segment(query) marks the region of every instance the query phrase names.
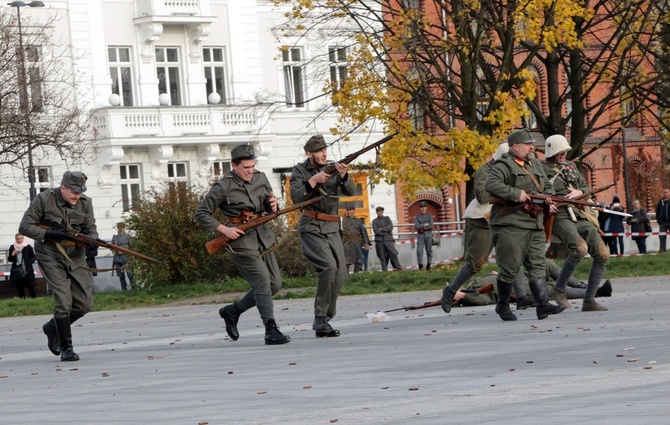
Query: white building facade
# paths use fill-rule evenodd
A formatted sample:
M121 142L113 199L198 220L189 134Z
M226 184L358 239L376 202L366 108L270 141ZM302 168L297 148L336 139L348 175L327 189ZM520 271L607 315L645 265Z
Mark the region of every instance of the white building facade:
M74 48L73 61L79 80L91 86L84 87L78 101L91 111L94 143L88 159L80 164L69 164L47 155L35 157L35 165L41 172L37 191L58 186L63 172L69 169L80 169L88 175L88 195L92 198L101 238L109 239L115 232L114 225L121 220L144 191L165 181L185 181L205 187L230 169L230 150L240 142L254 143L259 159L257 168L266 173L281 203L289 196L285 191L292 166L305 159L302 147L310 135L322 133L328 142L335 141L328 130L335 125L336 115L325 111L329 96L321 96L325 79L346 77L346 46L333 40L283 40L273 28L282 20L282 14L266 1L239 0L71 0L67 1L45 1L46 8L22 8L22 16L29 15L37 20L57 17L52 30L55 38L67 40ZM0 193L0 246L6 248L12 243L23 213L28 205L29 182L23 177L14 190L2 189ZM375 218L374 208L381 204L395 221L395 187L382 183L372 187L364 170L355 175L360 191L358 196L343 200L343 204L354 204L360 217ZM333 144L328 156L334 161L383 137L381 129L371 126L371 132L353 137L350 142ZM374 151L359 158L358 163L374 161ZM292 45L290 49L281 51L282 44ZM3 12L11 14L13 9L5 6Z

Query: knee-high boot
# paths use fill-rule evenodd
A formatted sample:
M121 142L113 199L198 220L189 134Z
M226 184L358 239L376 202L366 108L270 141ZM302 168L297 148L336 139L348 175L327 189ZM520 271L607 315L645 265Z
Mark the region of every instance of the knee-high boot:
M61 352L61 361L77 361L81 358L73 351L73 347L71 334L70 317L66 317L64 318L56 318L55 320L57 329Z
M42 328L44 333L48 338L48 347L51 352L55 355L60 355L61 351L58 336L58 331L57 331L55 318L51 318L49 321L44 324Z
M513 284L505 282L497 278L498 298L495 310L500 317L503 321L516 321L517 317L512 312L509 305L512 288Z
M554 305L548 302L549 296L545 281L541 279L531 279L529 284L537 305L536 308L536 313L539 320L545 319L549 314L557 314L565 310L565 307L561 305Z
M451 308L453 303L453 299L456 293L465 282L472 277L475 273L467 263L461 267L454 279L450 284L446 285L443 291L441 301L441 307L445 313L450 313Z

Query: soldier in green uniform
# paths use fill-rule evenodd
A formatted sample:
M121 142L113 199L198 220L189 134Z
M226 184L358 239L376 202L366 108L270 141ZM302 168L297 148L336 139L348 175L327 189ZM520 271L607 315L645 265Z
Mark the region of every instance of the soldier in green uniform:
M213 185L195 212L195 218L204 229L230 238L231 258L251 288L240 300L219 310L219 315L224 319L228 335L234 341L240 337L237 326L241 314L256 306L265 328L265 344L272 345L287 343L292 339L280 331L275 321L272 296L280 290L282 281L278 264L274 253L269 250L275 242L275 235L265 224L246 231L240 230L237 226L260 216L264 212L275 212L278 206L271 186L265 174L255 169L256 158L253 146L245 143L237 146L231 151L232 170ZM213 216L218 207L226 217L225 225L221 223Z
M497 281L499 295L496 310L502 320L508 321L517 319L510 309L509 302L514 280L523 264L528 273L530 287L536 302L536 313L539 320L563 311L565 307L554 305L548 302L548 291L542 279L545 273L545 236L543 224L543 208L531 202L529 194L538 193L552 194L551 185L538 162L532 160L533 140L529 131L525 129L512 132L508 138L509 152L495 162L485 182L485 190L504 201L492 205L489 223L496 252L496 258L500 271ZM555 206L548 200L550 210L555 211Z
M585 216L581 210L569 204L560 206L553 227L553 234L565 244L570 252L561 269L561 273L553 290L553 298L560 304L569 309L570 305L565 296L565 289L568 280L587 251L593 259L587 283L587 288L582 307L582 311L600 311L608 309L596 302L594 298L605 271L606 264L609 258L609 249L601 238L597 229ZM545 159L542 163L548 179L553 185L553 189L557 195L574 198L590 193L590 189L574 163L567 160L567 153L572 149L564 136L558 135L552 135L545 142Z
M365 225L361 220L355 217L355 209L352 205L346 208L346 216L343 221L342 226L342 231L347 269L348 271L349 265L353 265L353 273L361 272L363 268L363 257L362 250L369 250L370 246L370 242Z
M311 198L319 196L322 191L333 196L328 197L317 203L307 206L303 211L299 224L302 251L317 273L318 279L314 308L315 318L312 327L318 337L336 337L341 334L328 323L336 314L337 299L347 277L346 259L340 229L340 218L338 214L339 195L353 196L355 192L355 184L348 174L346 164L335 163L336 172L329 174L322 171L327 165L327 146L322 135L316 135L311 137L303 147L308 159L296 165L292 171L290 192L292 200L296 205Z
M60 187L39 193L29 206L22 219L19 229L20 233L36 241L35 249L40 268L54 296L54 317L43 325L43 332L48 336L48 348L55 355L60 355L61 361L77 361L80 357L73 351L71 324L89 312L93 305L93 278L87 268L84 245L77 244L65 234L64 229L94 238L98 237L91 199L82 193L86 191L86 175L79 171L66 171L63 176ZM39 225L45 225L51 227L47 230Z

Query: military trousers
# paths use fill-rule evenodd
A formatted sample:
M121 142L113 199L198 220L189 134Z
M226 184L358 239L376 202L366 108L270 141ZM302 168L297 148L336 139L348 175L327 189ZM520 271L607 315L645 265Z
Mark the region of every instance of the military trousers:
M432 261L432 243L433 239L432 232L426 233L419 233L417 239L417 248L416 248L418 264L424 264L423 259L424 249L427 257L427 264L430 264Z
M271 297L280 290L282 285L282 280L279 267L275 256L273 252L268 252L261 257L261 252L257 251L237 249L235 253L231 253L231 258L244 278L248 283L252 289L237 303L239 309L245 311L254 306L258 308L259 313L264 324L269 320L274 319L273 302Z
M488 223L484 218L477 219L467 218L466 223L464 242L464 256L463 261L469 265L471 269L476 275L488 261L488 257L493 249L493 243L490 229Z
M594 260L594 263L604 265L607 263L610 254L609 249L600 236L595 226L587 220L582 219L578 219L576 223L568 219L562 218L556 220L553 227L553 234L571 251L571 260L577 264L584 256L588 252Z
M529 280L534 281L545 277L545 246L546 236L543 229L526 229L507 226L491 226L492 239L496 250L496 260L500 269L499 273L499 277L503 282L512 283L519 272L521 266L524 266L528 274Z
M348 274L342 239L339 232L328 233L324 234L308 232L302 232L301 237L301 245L302 251L313 267L318 277L314 307L315 316L325 316L328 321L336 315L336 306L340 291L344 285Z

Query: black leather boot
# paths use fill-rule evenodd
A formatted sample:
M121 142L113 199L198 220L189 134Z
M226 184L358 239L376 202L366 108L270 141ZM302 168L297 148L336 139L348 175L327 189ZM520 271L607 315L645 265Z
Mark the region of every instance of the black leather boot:
M533 296L536 301L536 312L538 320L542 320L546 318L550 315L557 314L565 310L565 306L552 304L548 302L549 296L545 281L539 280L531 280L529 283Z
M495 310L500 317L503 321L516 321L517 317L512 312L509 305L512 288L513 284L511 283L504 282L497 278L498 298Z
M431 269L431 265L429 261L426 265L426 269L427 271Z
M241 313L235 304L231 304L220 309L219 312L220 317L225 320L226 331L230 338L234 341L238 340L239 334L237 326Z
M316 316L313 325L313 331L315 329L316 337L336 337L340 336L339 330L334 330L330 324L329 324L324 316Z
M72 343L70 321L69 316L64 318L56 318L55 321L59 339L61 351L61 361L77 361L80 359L79 355L74 352Z
M418 266L419 270L423 270L423 264L419 264Z
M57 356L61 354L60 345L58 337L58 332L56 327L56 323L54 318L44 324L42 328L44 333L48 338L48 348L53 354Z
M278 345L287 343L291 341L290 336L285 335L281 332L276 324L275 320L270 319L265 326L266 330L265 335L265 345Z
M444 312L448 314L452 308L455 292L451 288L449 284L443 289L441 301L441 306Z

